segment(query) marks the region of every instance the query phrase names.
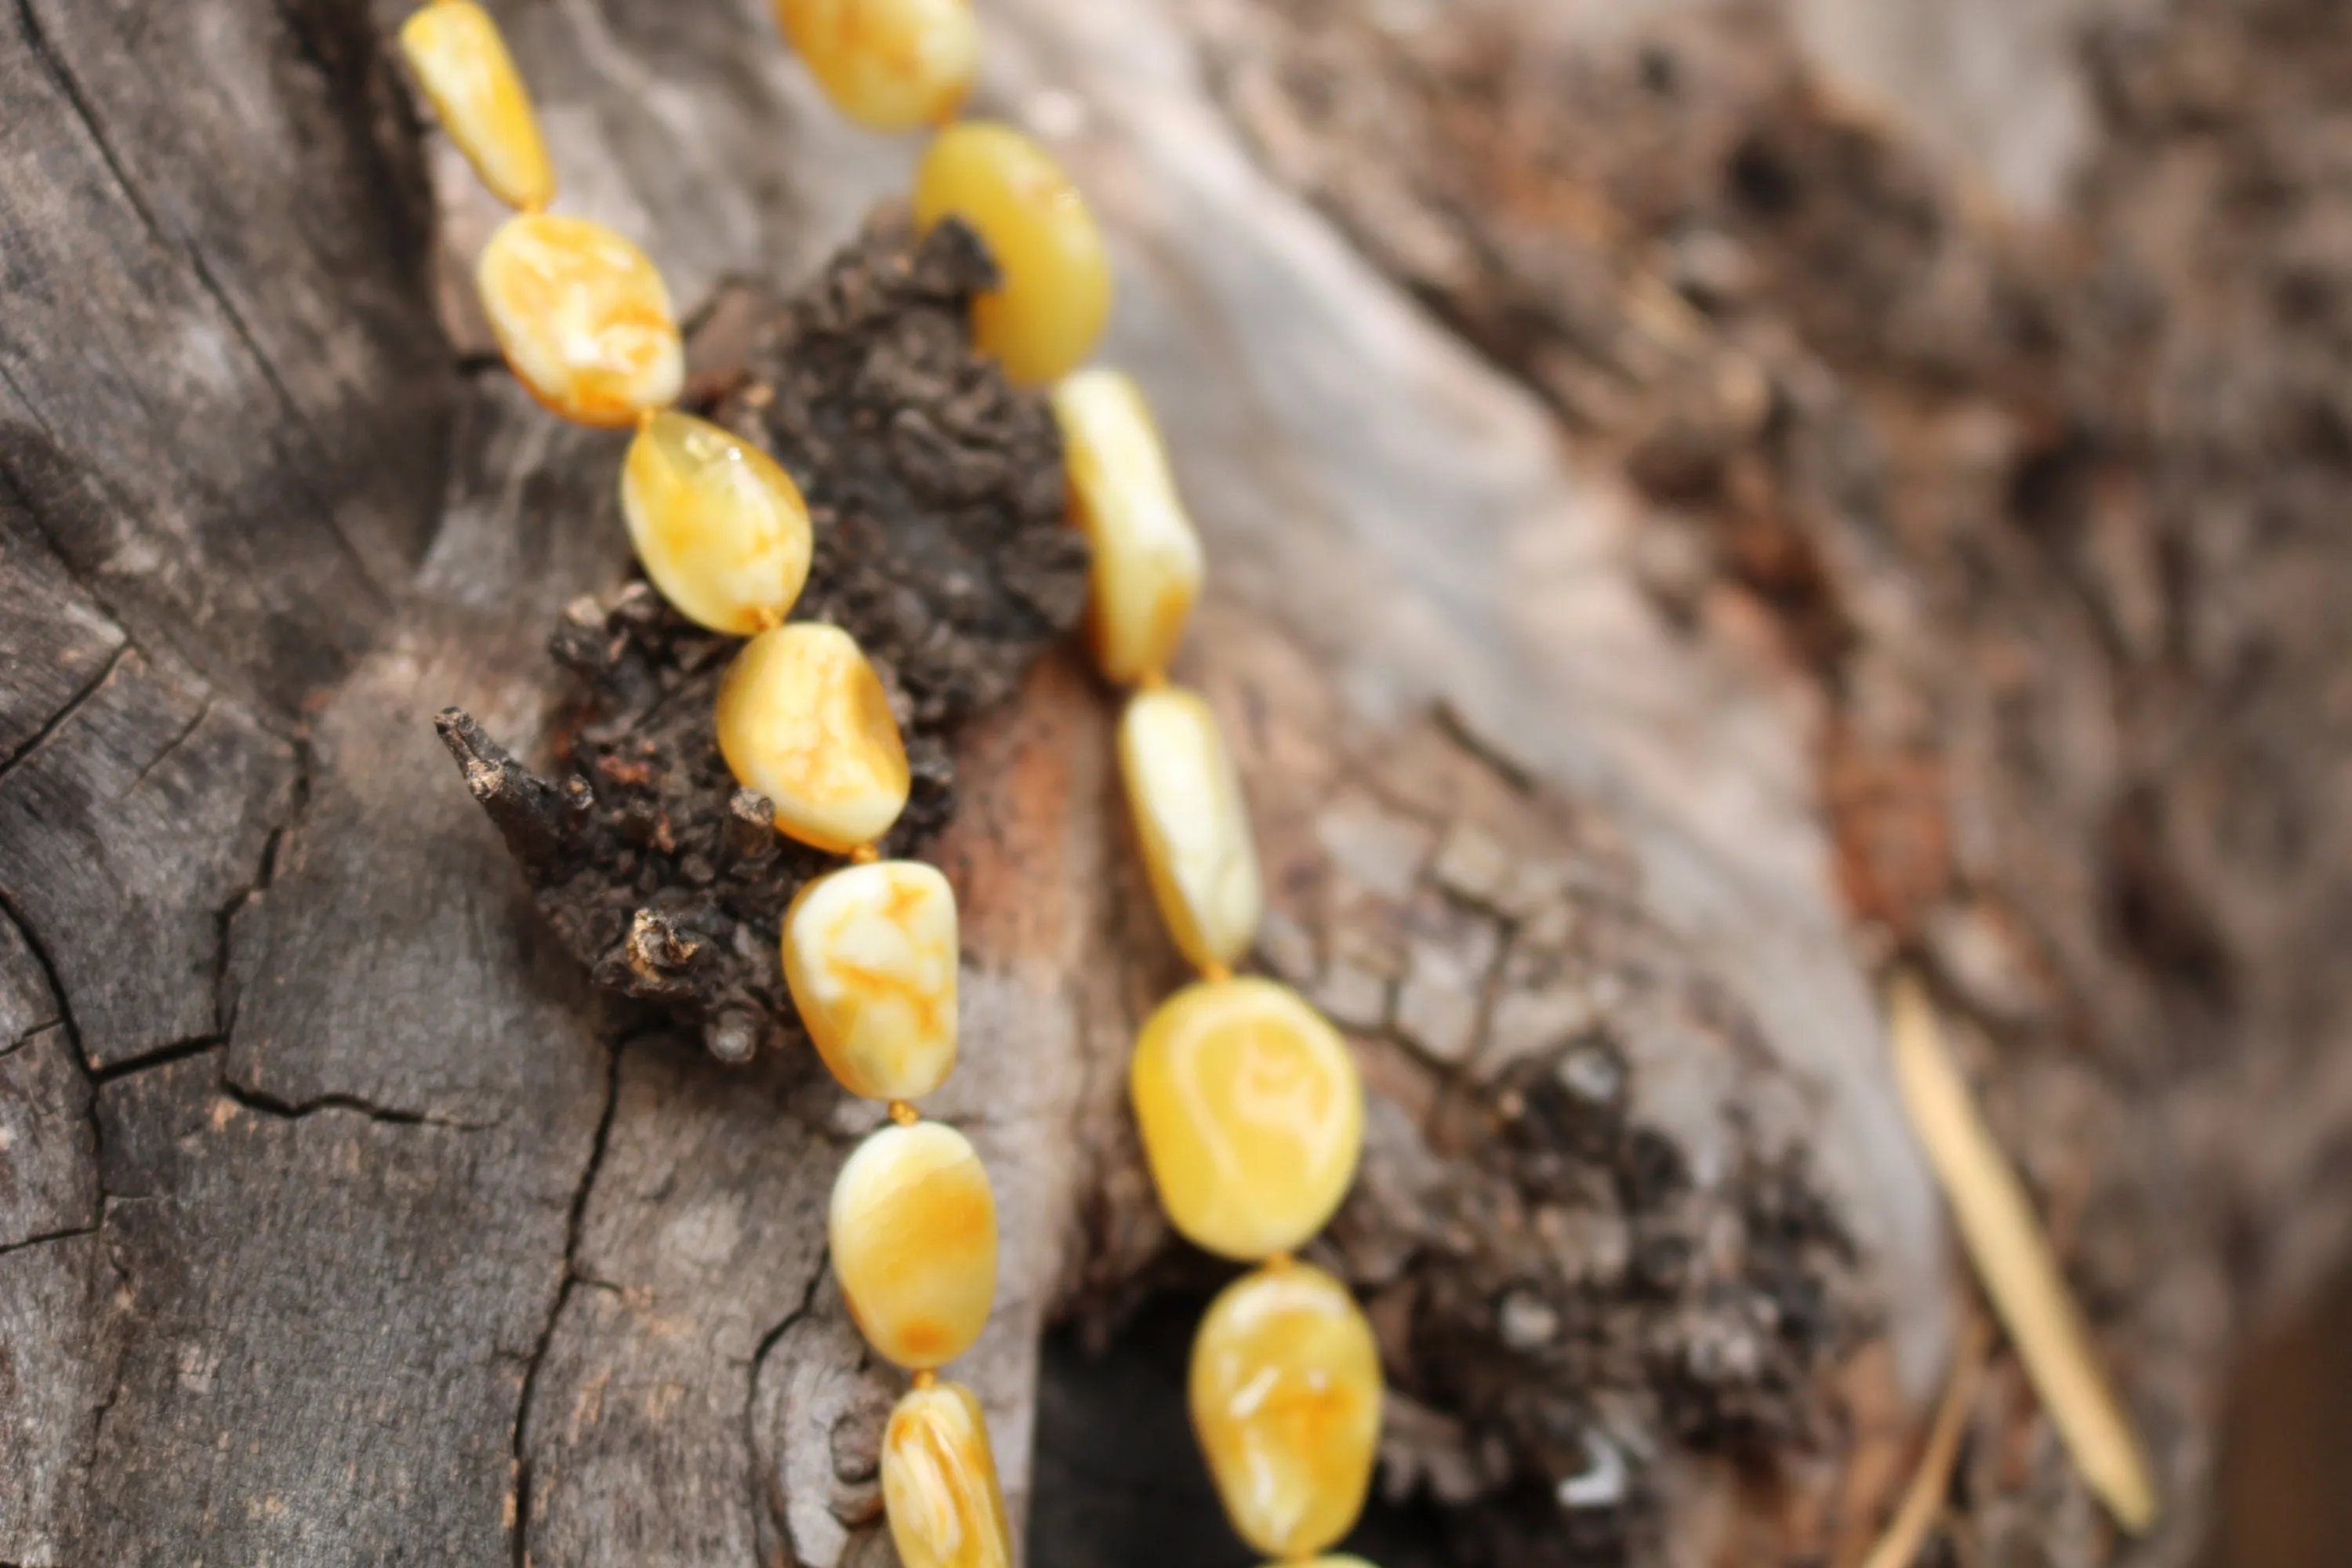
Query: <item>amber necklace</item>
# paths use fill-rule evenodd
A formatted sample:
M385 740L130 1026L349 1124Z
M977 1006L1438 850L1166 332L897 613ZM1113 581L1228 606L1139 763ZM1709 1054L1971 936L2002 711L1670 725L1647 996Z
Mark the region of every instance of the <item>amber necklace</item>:
M1290 988L1232 971L1255 942L1264 897L1240 783L1209 703L1164 679L1200 588L1203 558L1140 389L1118 371L1079 368L1105 328L1112 292L1106 249L1087 204L1048 153L1009 126L951 121L977 70L978 28L969 0L775 0L780 24L833 102L854 121L885 132L943 124L922 159L912 199L919 228L956 216L982 237L1004 280L973 303L972 340L1016 385L1046 387L1065 441L1072 509L1093 550L1088 643L1106 679L1129 690L1118 726L1118 755L1151 887L1174 943L1201 973L1146 1021L1129 1068L1132 1102L1159 1194L1176 1229L1206 1250L1255 1267L1219 1295L1196 1336L1189 1375L1191 1414L1230 1518L1252 1546L1284 1563L1355 1563L1321 1554L1354 1524L1368 1489L1377 1442L1382 1380L1370 1325L1342 1284L1292 1256L1323 1226L1351 1183L1363 1133L1362 1086L1338 1031ZM726 429L670 408L683 388L683 346L662 278L637 246L600 224L546 214L555 184L527 94L491 18L470 0L436 0L408 18L400 41L443 127L495 195L518 209L484 247L477 275L485 311L513 374L551 411L587 425L637 427L620 478L624 514L645 574L678 612L715 632L748 637L717 694L717 739L737 781L769 798L780 831L850 861L804 886L782 919L782 964L794 1005L826 1065L851 1093L887 1103L890 1119L844 1163L829 1202L830 1258L850 1313L877 1352L913 1374L884 1432L880 1477L893 1540L907 1568L1000 1568L1013 1555L985 1423L974 1395L936 1373L974 1343L991 1311L997 1269L995 1200L980 1158L961 1132L915 1110L953 1070L957 1047L958 922L950 884L929 864L880 858L875 847L907 805L910 769L882 683L852 637L826 624L786 622L812 561L810 512L784 469Z

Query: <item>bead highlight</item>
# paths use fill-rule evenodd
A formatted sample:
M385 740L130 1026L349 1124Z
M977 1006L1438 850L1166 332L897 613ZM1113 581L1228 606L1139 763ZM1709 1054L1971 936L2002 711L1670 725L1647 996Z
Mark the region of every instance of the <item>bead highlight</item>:
M777 23L835 108L852 121L876 131L900 132L951 120L968 92L978 68L980 30L971 0L775 0Z
M926 1121L910 1126L887 1125L869 1136L845 1164L832 1193L828 1219L832 1260L851 1316L876 1352L902 1367L933 1369L964 1352L984 1328L993 1299L997 1268L997 1223L992 1193L979 1156L961 1132L941 1123Z
M1197 692L1164 685L1139 691L1129 700L1118 726L1118 749L1125 786L1155 899L1173 942L1196 968L1230 967L1247 952L1256 934L1264 903L1260 874L1240 782L1212 710Z
M1296 993L1269 980L1244 977L1190 985L1162 1004L1142 1028L1130 1067L1130 1089L1145 1152L1164 1208L1181 1233L1206 1250L1252 1262L1293 1250L1314 1235L1336 1209L1352 1178L1362 1142L1363 1097L1360 1076L1347 1047L1330 1025Z
M770 799L780 831L822 849L840 854L882 836L897 819L908 798L911 778L903 742L880 679L850 635L828 625L795 623L763 633L745 646L719 686L716 729L722 753L738 782Z
M675 401L683 384L683 348L665 284L645 253L619 234L587 220L527 213L509 219L493 235L478 263L478 282L486 314L509 363L532 395L556 414L590 426L622 426Z
M645 421L627 451L621 488L623 511L639 560L655 586L680 612L710 630L747 637L782 623L805 584L814 544L808 508L796 484L767 454L715 424L674 411L663 411Z
M1189 1380L1191 1415L1225 1507L1238 1532L1258 1551L1292 1562L1316 1553L1343 1536L1360 1515L1371 1475L1380 1425L1382 1381L1378 1352L1367 1320L1343 1286L1320 1269L1297 1265L1246 1275L1222 1292L1203 1321L1193 1346Z
M895 1406L884 1436L881 1458L882 1489L893 1540L904 1568L1011 1568L1011 1536L983 1414L970 1390L951 1383L922 1385L919 1385Z
M1110 311L1111 280L1107 250L1089 207L1056 162L1028 136L1003 123L967 121L951 126L934 139L918 171L913 204L918 227L926 234L945 216L955 216L981 235L1003 278L1003 287L976 298L971 313L976 348L996 358L1007 378L1023 386L1048 385L1083 361L1101 334Z
M940 870L919 862L887 861L834 871L807 884L793 900L783 921L782 963L793 998L823 1058L844 1087L862 1098L908 1102L937 1090L953 1070L957 1049L958 918L953 890Z
M1204 573L1202 546L1176 490L1163 446L1149 406L1130 376L1100 368L1076 372L1056 385L1051 400L1065 442L1073 517L1092 546L1087 637L1100 669L1115 684L1134 684L1167 666L1182 637Z
M493 19L471 0L443 0L415 12L399 30L400 43L413 72L444 131L494 195L511 206L527 210L541 209L554 198L555 180L529 97Z

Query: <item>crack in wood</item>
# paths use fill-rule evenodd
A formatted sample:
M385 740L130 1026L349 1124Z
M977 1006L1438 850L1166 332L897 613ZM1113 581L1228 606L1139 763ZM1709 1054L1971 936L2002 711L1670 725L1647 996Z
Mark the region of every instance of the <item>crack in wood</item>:
M573 1196L569 1215L561 1283L527 1362L513 1423L510 1449L513 1470L513 1518L511 1545L514 1568L529 1568L531 1464L524 1441L539 1376L556 1329L576 1284L614 1290L614 1287L580 1275L577 1260L587 1205L604 1158L619 1101L621 1062L630 1044L625 1040L613 1048L607 1071L604 1103L588 1158Z

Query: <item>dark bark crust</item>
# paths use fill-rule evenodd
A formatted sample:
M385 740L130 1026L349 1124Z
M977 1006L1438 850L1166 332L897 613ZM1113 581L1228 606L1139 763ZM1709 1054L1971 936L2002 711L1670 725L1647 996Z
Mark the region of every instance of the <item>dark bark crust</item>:
M810 579L794 616L851 630L882 673L906 735L914 780L908 809L880 847L908 855L934 838L953 812L952 769L945 740L958 722L1007 695L1033 661L1075 626L1085 599L1084 538L1066 524L1059 437L1042 397L1015 390L969 346L964 322L971 297L995 279L978 240L953 223L916 242L899 218L885 216L795 299L762 310L740 363L699 378L704 412L772 450L806 493L816 534ZM524 867L545 914L601 988L675 1009L723 1060L800 1034L777 957L782 915L799 888L839 860L779 836L767 801L736 786L714 740L714 694L739 641L693 626L637 582L608 602L577 601L553 634L552 655L583 682L560 783L533 774L459 710L446 710L436 723L473 791ZM712 312L701 345L726 334L738 310Z

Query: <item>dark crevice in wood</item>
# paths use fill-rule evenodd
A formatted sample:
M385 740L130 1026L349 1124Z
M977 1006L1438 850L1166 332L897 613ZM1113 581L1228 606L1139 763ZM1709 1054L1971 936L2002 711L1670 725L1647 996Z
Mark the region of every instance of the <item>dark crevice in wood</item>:
M386 1109L348 1094L330 1093L297 1104L281 1100L265 1092L237 1083L224 1074L218 1085L218 1092L247 1110L284 1121L301 1121L318 1113L339 1110L356 1113L383 1125L405 1127L432 1126L462 1132L483 1132L499 1126L499 1121L469 1121L426 1113Z
M224 1048L226 1043L226 1036L217 1034L194 1037L128 1058L108 1063L94 1069L87 1069L93 1084L101 1088L121 1079Z
M94 1226L69 1228L40 1234L5 1245L0 1245L0 1258L44 1244L97 1234L100 1226Z
M558 1290L527 1361L517 1403L510 1449L514 1472L515 1521L510 1534L513 1568L529 1568L532 1468L525 1439L539 1376L555 1331L576 1285L613 1289L578 1273L577 1260L587 1205L604 1158L618 1104L621 1065L630 1042L624 1041L613 1049L607 1073L604 1102L589 1154L569 1213L562 1277Z
M761 1439L757 1419L758 1395L763 1365L772 1350L793 1327L806 1318L814 1309L819 1290L830 1273L829 1255L813 1269L799 1304L761 1335L750 1362L745 1388L742 1427L747 1458L746 1473L749 1484L751 1516L756 1520L766 1514L778 1535L789 1539L789 1521L775 1516L761 1476ZM756 1561L752 1568L763 1568Z
M8 755L0 759L0 780L4 780L18 763L33 753L100 688L111 675L124 656L133 650L133 646L127 638L104 662L92 677L37 730Z
M294 775L282 817L270 827L259 853L252 879L233 891L223 902L215 919L216 945L213 980L216 1037L224 1040L233 1032L236 1005L232 972L232 939L234 924L239 913L273 884L278 868L279 853L287 835L304 819L313 794L314 759L307 740L298 734L289 739L294 759Z
M167 250L177 250L169 235L140 195L118 156L96 110L49 38L31 0L17 0L20 28L30 50L69 104L124 199L159 246Z

